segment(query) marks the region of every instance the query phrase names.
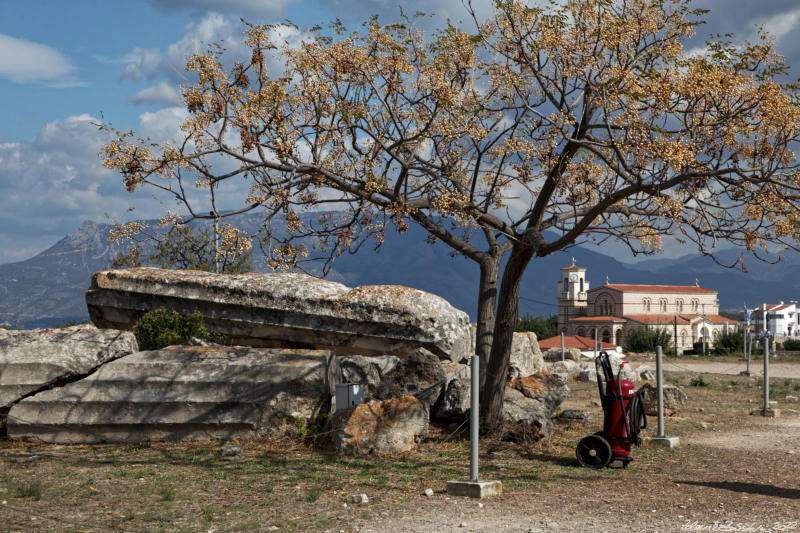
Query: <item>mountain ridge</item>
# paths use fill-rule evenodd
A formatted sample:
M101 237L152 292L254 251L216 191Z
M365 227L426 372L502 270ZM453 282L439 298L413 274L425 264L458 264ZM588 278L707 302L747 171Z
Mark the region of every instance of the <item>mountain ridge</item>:
M587 246L576 246L571 249L532 260L522 279L519 314L550 315L557 312L556 286L560 268L570 265L573 255L578 265L587 268L587 278L592 288L601 285L608 275L610 283L685 285L693 285L698 277L701 285L718 291L721 309L739 310L745 300L752 306L762 301L774 302L793 299L800 291L800 257L792 257L776 265L766 265L746 273L722 268L706 257L691 255L680 258L654 258L635 264L624 263ZM0 264L0 320L21 328L50 327L67 321L88 319L84 297L92 273L105 267L122 248L107 242L106 236L111 225L86 220L82 225L49 248L24 261ZM364 248L355 255L345 254L337 259L328 278L352 286L372 284L393 284L404 285L440 295L475 319L479 271L477 264L461 256L451 257L453 250L441 243L425 243L426 231L412 225L404 234L388 231L378 253ZM266 271L259 255L252 262L258 271Z

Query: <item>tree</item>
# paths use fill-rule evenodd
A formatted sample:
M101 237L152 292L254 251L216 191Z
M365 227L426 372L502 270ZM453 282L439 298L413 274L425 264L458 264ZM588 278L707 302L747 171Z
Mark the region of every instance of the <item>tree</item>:
M632 352L654 352L657 346L661 346L665 349L669 348L671 344L671 336L667 330L662 328L653 328L645 325L638 327L630 332L624 339L624 350Z
M557 315L552 315L548 317L534 317L526 315L517 321L515 328L516 332L532 331L536 334L538 339L544 339L552 337L558 334L558 319Z
M299 264L308 250L292 238L319 236L330 260L371 236L379 240L392 224L400 232L412 222L480 266L477 349L484 371L482 414L489 425L498 426L522 275L530 261L580 243L617 239L636 253L657 252L665 235L696 244L701 253L713 256L719 241L728 241L755 255L774 243L796 248L799 179L794 153L798 120L796 86L775 81L787 68L767 38L737 46L724 40L709 41L704 51L689 55L682 48L705 12L691 8L688 0L572 0L542 8L500 0L492 17L482 23L472 14L475 29L470 32L448 25L429 40L410 23L381 25L373 18L361 33L349 32L338 23L295 49L284 49L285 71L270 74L263 57L271 51L270 26L246 26L252 58L225 71L218 50L189 57L187 69L197 74L197 83L182 90L189 117L183 126L185 139L158 147L120 133L104 148L105 165L121 171L129 191L148 183L188 202L181 182L188 177L211 189L226 180L243 179L250 187L242 208L218 216L262 208L266 218L281 211L289 236L279 243L267 225L262 242L277 244L269 250L274 266ZM321 215L316 226L301 223L296 211L334 205L338 211ZM507 255L502 274L499 261Z

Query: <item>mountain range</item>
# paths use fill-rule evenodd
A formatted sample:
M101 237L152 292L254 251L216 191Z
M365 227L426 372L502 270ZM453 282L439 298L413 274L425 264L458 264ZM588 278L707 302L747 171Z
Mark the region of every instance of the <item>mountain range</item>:
M794 253L775 265L746 260L747 272L723 268L704 255L690 255L678 258L653 258L633 264L620 261L609 255L604 247L576 246L567 251L532 260L522 280L519 313L546 316L557 313L556 284L559 279L559 269L570 264L574 256L578 265L587 268L587 278L593 287L604 283L607 275L611 283L691 285L698 279L701 285L718 291L721 310L740 310L745 301L751 307L763 302L774 303L796 299L800 293L800 257ZM109 261L121 248L106 242L110 225L87 221L77 229L46 250L24 261L0 265L0 321L22 329L51 326L88 319L84 296L93 272L107 267ZM383 244L377 252L364 246L356 255L345 255L337 259L328 278L352 286L371 284L400 284L440 295L475 319L479 271L475 263L461 256L451 257L451 249L441 243L427 244L425 231L412 225L404 234L388 231ZM732 261L738 255L734 249L722 253L723 259ZM254 257L252 263L256 270L265 271L260 257Z

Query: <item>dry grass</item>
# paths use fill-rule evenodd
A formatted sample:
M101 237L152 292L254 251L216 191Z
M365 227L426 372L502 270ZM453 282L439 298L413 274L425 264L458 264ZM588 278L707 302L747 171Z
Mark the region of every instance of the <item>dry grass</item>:
M343 458L293 441L241 443L243 455L225 459L218 454L219 444L197 443L100 446L63 446L0 442L0 501L0 530L129 531L246 531L278 528L282 531L346 531L391 518L404 510L426 505L431 513L443 504L446 481L465 477L468 470L468 433L464 431L447 441L448 431L434 428L428 441L416 452L390 458ZM546 513L550 504L560 511L585 512L589 505L632 513L650 513L656 504L682 517L715 518L723 503L731 516L787 518L799 516L800 482L797 477L797 455L782 454L759 456L752 451L685 445L675 451L646 446L635 451L636 460L627 471L617 468L594 471L578 468L573 449L580 438L600 428L602 419L594 383L576 383L563 408L590 409L592 418L588 427L557 424L553 439L524 446L485 438L481 444L481 478L503 480L505 496L493 505L508 506L509 512L536 501ZM709 432L724 434L754 423L747 413L760 402L761 390L753 379L729 376L703 376L710 386L692 387L689 374L669 376L683 386L691 400L680 416L667 419L668 433L685 439ZM775 380L773 395L791 394L800 384L791 380ZM371 502L365 506L344 505L350 493L367 493ZM420 495L428 487L437 492L432 499ZM653 418L646 434L654 434Z

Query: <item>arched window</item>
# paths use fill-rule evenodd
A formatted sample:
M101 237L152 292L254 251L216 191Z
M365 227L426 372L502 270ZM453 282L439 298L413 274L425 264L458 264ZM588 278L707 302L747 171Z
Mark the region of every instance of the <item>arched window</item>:
M615 340L615 344L619 346L621 346L623 342L622 335L622 329L618 329L616 332Z
M667 308L667 303L666 299L663 299L663 298L659 300L659 310L661 313L665 313Z
M611 313L611 306L608 301L604 299L601 303L600 307L600 311L601 315L610 315Z
M697 299L693 299L691 302L692 312L697 314L699 306L699 302Z
M643 308L644 312L649 312L650 310L650 300L649 298L645 298L643 301Z
M585 332L584 332L583 328L579 328L577 331L577 335L582 337L585 336Z
M602 342L606 343L610 343L610 332L608 329L604 329L602 333Z
M683 311L683 301L682 299L678 299L676 302L676 310L678 313L682 313Z
M584 292L584 281L582 277L580 280L580 292Z
M685 346L686 344L686 331L682 331L681 334L681 346Z

